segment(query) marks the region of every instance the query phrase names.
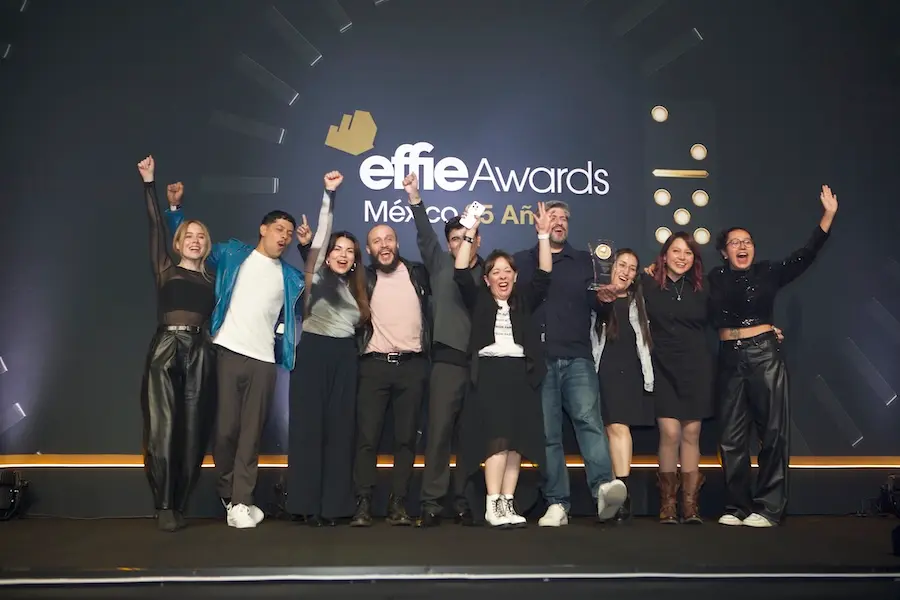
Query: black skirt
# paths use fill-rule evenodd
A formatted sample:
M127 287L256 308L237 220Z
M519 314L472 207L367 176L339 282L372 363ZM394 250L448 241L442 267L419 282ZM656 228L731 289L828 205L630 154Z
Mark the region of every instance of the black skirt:
M525 358L512 358L478 357L478 379L470 390L464 402L461 416L460 447L463 468L469 473L476 471L484 460L496 453L508 450L520 453L525 461L543 465L545 454L545 442L540 392L528 384L526 362Z

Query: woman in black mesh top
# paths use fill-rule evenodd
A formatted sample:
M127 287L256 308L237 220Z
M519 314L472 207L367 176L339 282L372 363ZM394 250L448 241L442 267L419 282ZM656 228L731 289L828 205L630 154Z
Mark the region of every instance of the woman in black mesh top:
M149 219L151 264L156 282L158 305L158 328L149 348L142 390L144 465L154 498L158 528L165 531L174 531L184 526L183 514L191 491L198 478L215 415L215 381L214 354L205 328L215 305L214 276L205 270L205 261L212 249L207 226L196 220L185 220L174 234L173 249L180 259L177 263L169 256L165 227L160 216L154 178L155 160L151 155L137 165L144 184L144 195ZM184 189L179 182L168 187L170 204L178 204Z
M717 392L721 430L720 451L726 485L726 508L719 524L770 527L779 523L786 509L790 424L788 374L773 328L774 301L779 290L798 277L810 266L827 239L838 206L837 199L828 186L822 186L820 199L825 211L807 244L782 261L755 261L755 247L750 233L742 228L732 228L722 232L717 239L717 248L726 263L709 273L709 299L712 323L719 333L720 342L717 381ZM751 490L751 424L760 441L755 489Z

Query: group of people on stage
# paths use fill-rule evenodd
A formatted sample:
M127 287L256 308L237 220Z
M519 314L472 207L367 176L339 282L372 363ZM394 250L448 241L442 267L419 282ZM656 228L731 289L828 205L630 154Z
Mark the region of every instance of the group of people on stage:
M366 234L367 266L357 237L333 227L334 204L343 178L339 172L326 173L317 229L279 210L263 216L255 248L234 239L214 245L203 222L183 219L181 183L167 186L166 226L158 205L152 156L138 163L150 221L151 259L158 287L159 326L148 354L143 392L145 465L162 531L184 527L183 513L211 435L219 493L231 527L254 528L265 516L254 503L260 438L275 386L276 364L291 372L287 509L313 526L332 525L348 517L351 526L371 526L378 444L389 407L393 416L393 470L386 522L392 525L438 526L449 493L456 523L475 524L465 493L467 482L483 467L486 492L485 523L499 529L526 525L514 499L522 460L540 465L546 511L537 524L554 528L569 523L570 491L562 439L564 414L571 419L600 520L626 522L631 516L628 482L632 452L631 427L659 425L660 523L700 523L698 496L704 479L699 469L701 422L717 413L721 428L720 450L726 485L726 505L720 524L766 527L780 523L786 509L790 427L788 382L773 316L776 293L808 268L828 237L838 201L827 185L821 188L823 216L806 245L781 262L757 261L752 236L745 228L723 230L716 242L724 264L705 273L697 244L687 232L673 233L647 268L628 247L615 251L610 281L596 289L591 255L568 244L569 207L562 201L539 203L535 217L536 245L513 255L498 249L481 258L479 221L467 227L458 216L445 224L446 251L429 221L414 172L404 179L423 263L402 258L394 229L378 224ZM406 510L422 405L427 395L428 417L420 516L414 520ZM305 268L301 271L281 258L296 233ZM707 344L709 328L719 333L718 365ZM752 483L750 454L759 443L759 474ZM454 445L458 464L449 467Z

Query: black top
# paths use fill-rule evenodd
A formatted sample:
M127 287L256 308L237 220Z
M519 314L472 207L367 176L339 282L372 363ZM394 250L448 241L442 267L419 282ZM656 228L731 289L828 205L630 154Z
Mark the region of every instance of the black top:
M575 249L566 243L561 251L553 254L553 277L545 301L534 312L534 319L543 337L546 355L551 358L584 358L594 362L590 337L590 326L592 311L602 309L596 298L596 293L588 289L594 278L592 258L588 252ZM518 252L514 257L518 271L518 283L527 283L538 269L538 247Z
M523 347L527 365L528 383L536 389L540 384L546 372L546 368L543 351L539 335L532 318L532 311L544 301L552 279L548 272L538 269L527 284L516 283L508 302L510 309L510 318L515 342ZM471 315L471 330L468 348L469 357L471 362L471 381L477 381L478 363L478 352L483 348L495 342L495 325L498 305L486 285L477 283L473 278L469 268L454 269L454 279L458 286L464 303Z
M780 262L762 261L753 264L746 270L733 270L729 264L712 270L709 274L710 318L713 326L718 329L751 327L774 322L774 304L776 295L780 289L798 277L810 266L830 235L817 226L811 237L804 247L796 251Z
M667 277L662 288L657 284L654 278L646 274L642 274L643 293L655 352L663 355L680 354L688 354L697 349L707 350L708 318L707 310L708 296L706 288L696 291L689 275L682 276L678 281L673 281Z
M158 292L158 323L162 325L175 325L202 326L209 320L215 305L214 280L213 274L204 274L177 266L168 251L171 238L168 237L159 212L155 183L144 183L145 195L150 227L150 257Z

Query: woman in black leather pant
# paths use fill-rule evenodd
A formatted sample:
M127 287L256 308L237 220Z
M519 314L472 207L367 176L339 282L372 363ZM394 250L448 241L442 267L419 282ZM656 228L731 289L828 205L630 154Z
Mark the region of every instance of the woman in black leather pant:
M181 258L176 264L167 251L168 239L159 211L154 179L155 163L151 156L137 164L144 183L145 201L149 219L151 264L156 283L158 304L158 326L148 353L141 400L144 424L143 439L145 469L154 498L158 529L165 531L174 531L184 526L183 514L191 491L198 479L215 415L215 381L214 354L205 328L215 305L214 276L206 272L204 265L212 247L207 227L199 221L184 221L174 234L173 250ZM178 204L184 187L179 183L168 186L170 204Z
M781 522L787 504L790 420L788 375L773 327L774 300L779 290L802 274L811 264L826 241L838 207L837 199L828 186L823 186L820 197L825 212L806 245L780 262L754 261L755 252L751 234L743 228L732 228L722 232L717 239L717 249L727 264L712 271L709 276L709 301L713 324L718 330L720 339L717 384L719 418L721 426L720 451L726 483L726 508L719 524L770 527ZM755 490L751 491L751 422L761 442L758 458L759 469Z

